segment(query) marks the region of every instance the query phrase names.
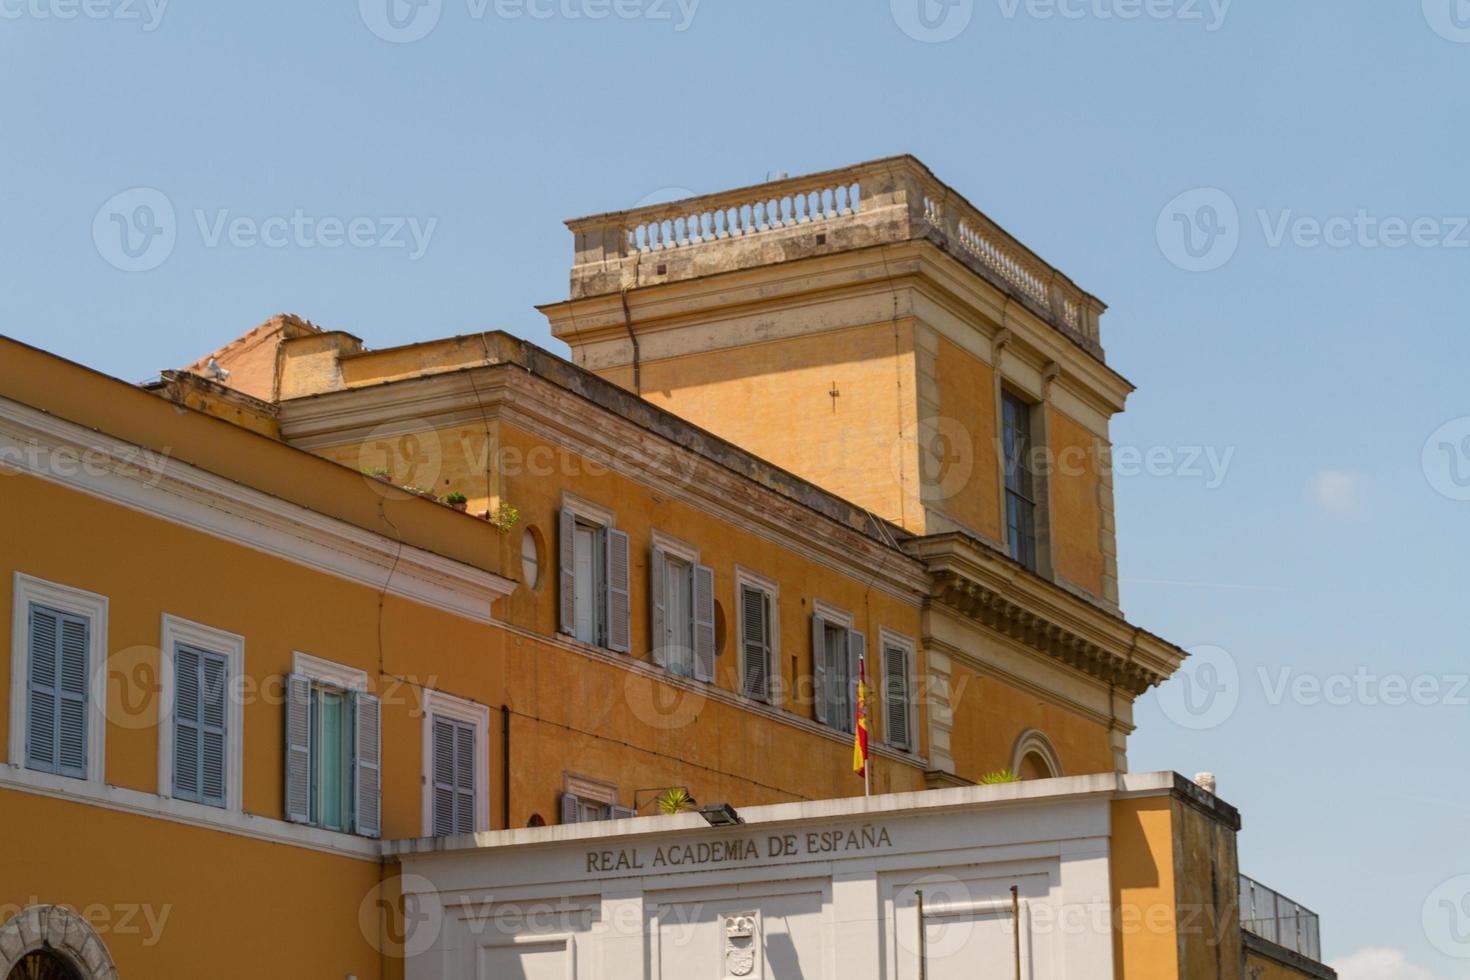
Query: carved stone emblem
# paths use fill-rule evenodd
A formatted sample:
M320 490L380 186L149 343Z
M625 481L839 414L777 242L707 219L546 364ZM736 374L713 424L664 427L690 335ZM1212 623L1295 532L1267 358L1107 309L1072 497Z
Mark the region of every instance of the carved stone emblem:
M724 956L726 977L741 980L757 980L761 976L759 966L760 941L758 912L745 912L723 916Z

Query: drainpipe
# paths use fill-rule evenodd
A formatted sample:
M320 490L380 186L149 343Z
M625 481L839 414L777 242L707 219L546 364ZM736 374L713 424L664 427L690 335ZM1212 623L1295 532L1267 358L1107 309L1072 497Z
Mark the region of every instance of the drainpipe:
M511 757L510 742L510 710L507 704L501 704L502 718L502 829L510 829L510 787L511 783L510 764Z
M635 394L641 397L641 360L639 343L633 328L628 298L628 290L625 285L620 292L625 325L632 347L633 361L632 360L634 390Z

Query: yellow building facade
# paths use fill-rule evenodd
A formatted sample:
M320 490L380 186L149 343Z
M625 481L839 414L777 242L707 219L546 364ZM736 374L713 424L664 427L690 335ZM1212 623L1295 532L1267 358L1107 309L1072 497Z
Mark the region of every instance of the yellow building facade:
M863 795L852 761L858 671L868 677L869 787L874 795L944 792L998 779L1122 778L1134 700L1176 670L1184 652L1124 620L1119 606L1107 430L1131 387L1105 364L1097 325L1102 307L907 157L688 202L575 221L571 297L544 309L571 362L501 332L371 350L358 338L283 315L151 385L131 386L7 339L0 342L0 617L12 642L3 677L0 823L14 846L0 861L0 976L56 961L80 976L398 977L414 971L395 920L404 841L554 833L560 825L642 819L677 797L750 809ZM1131 789L1110 797L1112 902L1199 906L1201 881L1232 882L1207 897L1211 908L1237 911L1233 810L1166 781L1141 800ZM1248 950L1237 923L1194 943L1171 918L1163 929L1113 937L1116 976L1242 976ZM1210 847L1179 851L1203 819Z

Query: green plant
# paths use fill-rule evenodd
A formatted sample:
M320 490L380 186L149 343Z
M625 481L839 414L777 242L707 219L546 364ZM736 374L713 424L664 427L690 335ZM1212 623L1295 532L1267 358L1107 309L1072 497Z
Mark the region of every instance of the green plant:
M466 495L459 491L455 491L448 494L443 498L445 503L452 505L462 505L467 503L467 499Z
M1006 783L1011 783L1020 781L1019 775L1010 769L1003 769L998 771L989 773L982 775L979 781L981 785L990 785Z
M429 500L436 500L438 499L434 493L428 489L412 485L407 485L402 487L403 490L409 493L423 497Z
M663 791L657 798L656 803L661 814L668 815L673 815L693 809L695 803L686 788L680 787L672 787Z
M508 533L516 524L520 518L519 510L511 505L502 503L494 512L488 513L486 519L502 533Z

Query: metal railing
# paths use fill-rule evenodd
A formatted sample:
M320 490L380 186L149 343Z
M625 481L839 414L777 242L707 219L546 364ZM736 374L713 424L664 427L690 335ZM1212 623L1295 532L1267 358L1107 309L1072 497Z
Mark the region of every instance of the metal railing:
M1239 875L1241 928L1248 932L1315 961L1320 961L1320 920L1317 914L1294 901L1244 875Z

